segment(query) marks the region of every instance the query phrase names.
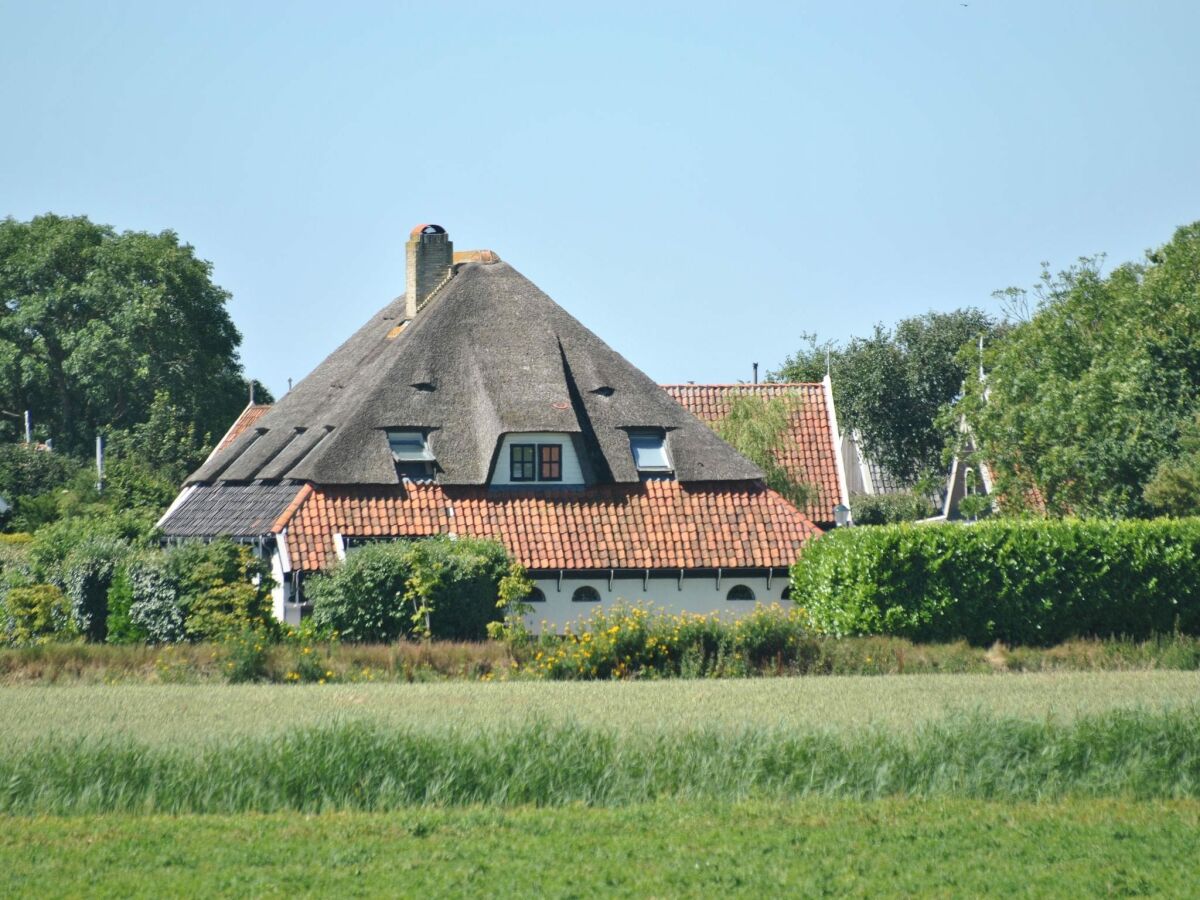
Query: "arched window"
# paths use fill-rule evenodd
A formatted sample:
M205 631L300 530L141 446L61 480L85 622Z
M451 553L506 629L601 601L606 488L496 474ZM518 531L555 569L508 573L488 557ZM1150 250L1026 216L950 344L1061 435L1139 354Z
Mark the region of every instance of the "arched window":
M572 596L572 602L589 603L593 603L600 602L600 596L598 591L593 587L585 585L575 590Z
M783 591L781 595L781 601L786 602L790 601L791 597L791 587L787 586Z
M751 602L755 600L755 595L752 589L746 585L739 584L732 587L728 592L726 597L727 601L749 601Z
M524 602L531 603L541 603L546 601L546 597L544 593L541 589L535 587L524 597Z

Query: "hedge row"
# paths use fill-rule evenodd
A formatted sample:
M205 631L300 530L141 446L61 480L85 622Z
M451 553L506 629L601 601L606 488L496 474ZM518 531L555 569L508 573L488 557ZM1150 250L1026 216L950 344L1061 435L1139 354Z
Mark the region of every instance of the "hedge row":
M792 595L806 611L815 631L832 635L887 634L923 641L967 640L977 645L1000 641L1011 644L1046 645L1077 637L1123 636L1138 639L1174 631L1200 635L1200 519L1147 521L996 521L969 525L902 525L841 529L813 543L792 569Z

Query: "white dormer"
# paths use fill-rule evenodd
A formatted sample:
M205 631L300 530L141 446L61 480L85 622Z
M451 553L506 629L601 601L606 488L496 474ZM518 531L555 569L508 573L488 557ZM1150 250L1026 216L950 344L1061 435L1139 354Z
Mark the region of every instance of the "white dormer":
M495 486L507 486L540 488L567 485L584 485L584 480L572 436L566 433L510 433L502 438L491 482Z

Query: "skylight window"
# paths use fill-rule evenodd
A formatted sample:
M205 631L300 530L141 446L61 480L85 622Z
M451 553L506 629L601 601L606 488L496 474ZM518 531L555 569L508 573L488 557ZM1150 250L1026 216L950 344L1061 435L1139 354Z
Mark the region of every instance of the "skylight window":
M665 435L660 432L631 432L630 437L630 446L636 468L641 472L671 472L671 466L667 452L665 440Z
M432 462L435 458L429 448L426 435L419 431L393 431L388 433L389 445L394 459L397 463L418 462Z

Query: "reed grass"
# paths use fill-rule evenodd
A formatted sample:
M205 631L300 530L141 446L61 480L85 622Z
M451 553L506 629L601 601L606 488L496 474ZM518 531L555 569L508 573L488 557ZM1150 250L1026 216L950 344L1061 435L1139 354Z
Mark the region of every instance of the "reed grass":
M383 811L415 806L622 805L656 801L732 801L818 797L860 800L901 797L1039 801L1064 797L1193 798L1200 796L1200 709L1192 707L1159 712L1121 710L1060 724L965 714L917 726L910 734L882 729L801 732L779 729L622 732L611 729L534 722L495 730L389 730L365 721L297 730L268 737L238 738L203 747L157 746L120 738L40 741L0 757L0 812L11 814L196 813Z

